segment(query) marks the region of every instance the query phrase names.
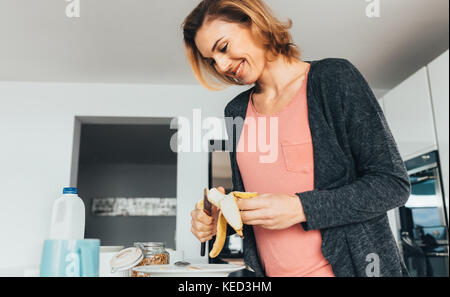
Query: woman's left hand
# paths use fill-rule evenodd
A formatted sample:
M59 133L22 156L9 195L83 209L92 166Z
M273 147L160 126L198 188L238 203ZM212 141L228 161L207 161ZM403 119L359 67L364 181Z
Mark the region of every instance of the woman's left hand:
M249 225L259 225L266 229L279 230L291 227L293 225L307 221L299 198L297 195L278 194L262 194L252 198L239 199L237 203L240 210L243 223Z

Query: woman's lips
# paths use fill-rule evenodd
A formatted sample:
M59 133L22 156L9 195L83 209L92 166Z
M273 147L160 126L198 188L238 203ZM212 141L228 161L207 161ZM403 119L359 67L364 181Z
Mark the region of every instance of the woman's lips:
M245 60L243 60L239 65L235 73L236 78L241 78L243 74L243 70L245 62Z

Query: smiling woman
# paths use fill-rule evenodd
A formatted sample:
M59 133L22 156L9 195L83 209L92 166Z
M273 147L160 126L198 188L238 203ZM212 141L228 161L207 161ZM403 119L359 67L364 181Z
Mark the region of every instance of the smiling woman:
M200 83L208 89L216 89L207 78L216 78L225 85L256 85L238 95L227 104L224 111L229 142L233 192L257 192L258 196L236 202L241 213L244 261L259 276L359 276L408 276L407 271L389 225L387 212L405 204L409 197L410 187L408 175L381 108L367 82L355 66L346 59L330 58L314 61L301 61L299 49L292 43L288 30L293 22L284 24L277 20L262 0L203 0L184 22L185 45L189 61ZM211 217L196 207L191 213L191 231L200 242L211 240L216 233L218 211L213 209ZM260 145L273 137L271 151L276 151L275 157L267 161L267 149ZM218 187L219 191L225 194L224 188ZM372 263L367 259L380 259ZM211 76L204 77L203 70ZM271 122L269 126L261 124Z
M212 90L222 90L220 82L226 86L233 85L248 85L250 78L243 78L242 72L243 68L251 66L256 67L258 63L249 59L259 57L269 59L272 57L267 57L267 53L273 57L281 55L289 62L299 59L301 54L297 46L292 42L292 38L288 30L292 25L291 19L286 23L280 22L262 1L248 0L237 1L223 0L207 0L200 3L185 20L182 26L184 34L184 41L187 57L197 79L206 88ZM197 38L201 40L202 36L208 36L208 41L195 43ZM210 22L217 22L218 26L202 26ZM201 34L201 30L211 30L215 31L206 34ZM229 55L229 59L222 59L225 55ZM204 45L204 48L198 48L198 44ZM215 39L211 39L211 35L216 35ZM214 77L219 83L213 82ZM206 72L210 77L204 77ZM243 28L247 30L238 30Z

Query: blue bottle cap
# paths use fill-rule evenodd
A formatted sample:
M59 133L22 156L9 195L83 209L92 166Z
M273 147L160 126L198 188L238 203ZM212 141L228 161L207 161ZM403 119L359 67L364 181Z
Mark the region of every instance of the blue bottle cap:
M65 187L63 190L63 194L78 194L77 188L73 187Z

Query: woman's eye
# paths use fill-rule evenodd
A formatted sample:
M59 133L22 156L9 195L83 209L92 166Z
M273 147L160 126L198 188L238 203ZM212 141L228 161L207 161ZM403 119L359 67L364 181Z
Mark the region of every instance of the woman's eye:
M228 45L228 42L221 50L222 53L225 53L227 49Z

